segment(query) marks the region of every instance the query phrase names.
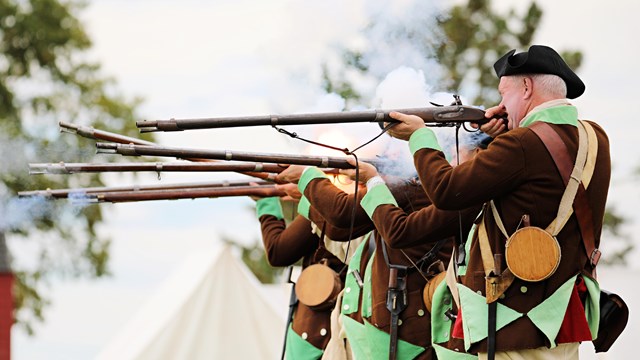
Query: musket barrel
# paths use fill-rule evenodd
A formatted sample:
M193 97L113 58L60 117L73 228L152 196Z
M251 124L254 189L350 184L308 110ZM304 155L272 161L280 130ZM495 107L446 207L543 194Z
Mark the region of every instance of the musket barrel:
M177 131L199 129L220 128L241 127L264 126L297 125L307 125L341 123L370 122L383 121L384 114L378 111L355 111L353 112L321 113L312 114L282 115L253 116L192 119L150 120L137 121L136 125L141 132L168 131Z
M121 144L97 143L98 153L115 153L128 156L152 156L184 158L188 157L223 160L255 161L269 163L303 165L315 166L325 168L352 169L355 167L348 163L346 158L323 156L307 156L288 154L275 154L234 152L227 150L215 151L217 150L206 150L149 146L145 146ZM375 165L378 161L373 159L371 160L362 160Z
M78 125L60 121L59 124L61 132L76 134L86 138L108 141L119 143L146 145L155 145L155 143L135 138L106 131L96 129L92 127Z
M136 126L143 132L166 131L177 131L199 129L258 126L312 125L323 124L369 122L398 122L389 116L389 113L395 111L421 117L427 126L453 126L457 123L472 122L481 124L488 121L484 115L484 111L478 108L460 105L453 106L441 106L386 110L349 111L343 112L279 115L210 118L192 119L146 120L136 122Z
M66 198L75 196L82 197L88 194L101 193L130 192L146 191L167 190L206 188L223 188L231 187L248 186L254 183L260 186L266 185L271 183L260 180L247 181L243 179L238 181L226 181L210 182L188 183L150 185L140 185L113 187L70 188L68 189L53 189L17 192L19 197L23 197L38 196L50 198Z
M285 196L286 194L283 190L275 188L273 185L265 185L261 186L242 186L223 188L210 188L194 189L172 190L156 190L128 192L97 193L89 195L88 199L91 203L95 199L99 202L113 202L111 203L161 200L172 200L185 199L208 198L244 196L257 196L264 197Z
M148 145L153 146L155 143L110 132L96 129L92 127L81 126L60 121L59 124L62 132L73 133L87 138L108 141L116 143L125 144ZM263 179L274 180L270 173L254 172L248 171L246 172L240 172L246 175ZM209 160L194 158L184 158L184 160L195 162L207 162L213 160Z
M102 164L80 163L43 163L29 164L29 174L63 174L86 173L109 172L212 172L223 171L280 173L286 168L276 164L272 164L249 162L205 162L197 163L175 162L137 163L110 163Z

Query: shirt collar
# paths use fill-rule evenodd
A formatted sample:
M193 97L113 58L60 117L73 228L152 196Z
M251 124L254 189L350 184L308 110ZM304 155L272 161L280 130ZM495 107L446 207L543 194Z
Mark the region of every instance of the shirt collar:
M520 127L526 127L537 121L542 121L554 124L563 124L577 126L578 115L576 107L572 105L567 99L558 99L554 100L548 101L537 106L528 113L520 122Z

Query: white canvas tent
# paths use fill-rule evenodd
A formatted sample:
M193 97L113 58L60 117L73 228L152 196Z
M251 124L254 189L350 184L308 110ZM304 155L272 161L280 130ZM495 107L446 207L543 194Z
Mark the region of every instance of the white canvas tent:
M289 289L284 285L269 289L260 284L228 246L216 248L211 252L204 251L189 258L180 270L173 274L152 299L99 355L96 359L105 360L118 359L122 360L203 359L276 359L280 357L283 341Z

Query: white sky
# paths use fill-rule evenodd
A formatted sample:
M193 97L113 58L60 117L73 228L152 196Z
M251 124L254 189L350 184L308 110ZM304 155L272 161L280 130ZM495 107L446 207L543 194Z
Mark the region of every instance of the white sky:
M318 84L321 61L334 55L335 45L348 46L362 44L356 29L364 22L363 1L342 1L302 2L290 0L189 1L92 1L82 17L94 42L94 55L103 65L104 73L115 76L124 95L145 97L141 112L147 119L178 118L299 112L317 108L323 99ZM37 328L37 336L28 339L21 331L14 331L13 359L86 359L95 356L126 322L176 266L191 253L224 236L248 243L259 239L259 224L247 209L252 203L247 199L218 199L128 204L106 205L109 220L100 230L113 240L111 268L114 276L100 281L56 282L51 291L53 302L47 313L47 323ZM630 180L631 168L640 165L640 158L636 138L639 128L633 107L637 98L635 87L639 80L635 65L640 54L636 36L640 33L637 19L640 3L630 0L617 1L612 5L593 0L573 1L538 0L544 10L543 22L535 41L559 49L580 49L586 60L578 73L587 85L587 92L575 102L583 118L595 119L609 132L615 171L609 201L633 222L626 228L628 232L640 230L635 204L640 200L640 193ZM267 152L292 152L300 149L299 145L270 129L226 129L213 131L159 134L159 141L166 145ZM182 182L200 177L164 174L162 182ZM367 1L368 11L391 11L377 1ZM497 4L511 6L522 2L513 0L496 0ZM114 177L113 184L129 182L127 178ZM409 1L394 1L400 10ZM155 177L142 177L147 182L155 182ZM208 178L227 178L231 176L216 175Z

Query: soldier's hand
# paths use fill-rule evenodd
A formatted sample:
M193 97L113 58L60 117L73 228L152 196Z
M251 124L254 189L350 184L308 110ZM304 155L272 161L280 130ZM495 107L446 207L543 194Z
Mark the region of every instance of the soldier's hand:
M369 179L378 175L377 169L371 164L362 161L358 161L358 168L359 172L358 177L359 182L366 183ZM356 170L354 169L341 169L340 173L345 175L355 181ZM347 158L347 162L356 167L356 162L354 158Z
M288 183L286 184L276 184L275 186L276 188L284 191L284 192L288 195L281 198L281 199L285 201L297 201L301 199L302 195L300 191L299 190L297 185L292 183Z
M409 115L393 111L388 115L392 118L401 121L389 129L388 133L392 136L399 139L408 141L411 135L417 130L421 128L425 127L424 120L419 117L415 115ZM389 124L386 122L385 126Z
M252 195L249 196L252 200L257 201L265 197L262 196ZM255 182L249 182L249 185L252 186L256 187L261 186L257 183Z
M305 170L307 166L299 165L290 165L283 171L280 174L276 175L274 179L276 183L284 184L287 183L292 183L297 184L301 176L303 171Z
M506 110L503 105L498 105L490 108L485 111L485 117L492 120L478 127L478 124L470 124L474 128L479 128L481 131L494 138L507 130L507 127L503 119L496 117L506 114Z

